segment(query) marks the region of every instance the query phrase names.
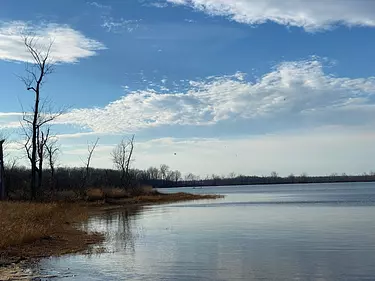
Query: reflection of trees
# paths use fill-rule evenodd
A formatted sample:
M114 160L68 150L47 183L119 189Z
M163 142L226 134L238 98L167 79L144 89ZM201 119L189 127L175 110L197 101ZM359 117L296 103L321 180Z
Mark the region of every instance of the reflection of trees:
M107 210L94 215L85 223L81 226L83 230L104 233L105 237L105 240L102 245L96 245L95 247L100 249L104 247L106 251L112 252L125 251L129 251L133 254L135 251L135 241L140 235L139 231L136 227L137 219L143 210L143 207L137 206L138 207L121 208L113 210Z
M113 251L124 251L130 250L133 254L135 251L134 244L139 234L136 228L136 221L143 208L141 207L133 207L129 208L125 208L106 212L103 218L105 221L106 228L105 229L106 237L106 241L105 243L108 248Z

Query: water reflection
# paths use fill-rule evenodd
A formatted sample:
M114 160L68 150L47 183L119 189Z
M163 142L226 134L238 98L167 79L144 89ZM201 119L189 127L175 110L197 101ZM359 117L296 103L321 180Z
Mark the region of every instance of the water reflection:
M81 226L83 230L104 233L105 237L105 242L98 247L104 247L106 252L113 252L123 250L129 250L134 253L134 242L142 233L142 229L137 227L135 222L141 215L144 210L144 207L134 207L130 208L124 208L113 210L108 210L92 217Z
M344 185L314 186L309 190L307 186L282 187L283 193L268 186L268 193L263 189L255 193L253 187L226 190L220 187L215 193L227 193L227 197L218 201L192 202L131 209L123 209L106 212L91 218L83 227L90 230L105 232L106 240L103 245L109 252L98 255L86 256L79 255L43 260L40 265L43 273L64 276L56 280L375 280L375 224L373 218L375 207L372 200L363 200L363 198L375 198L375 186L365 185L356 185L356 193ZM297 204L284 204L296 201L296 197L301 201ZM325 204L315 204L310 201L325 202ZM327 203L327 195L329 200L340 204Z

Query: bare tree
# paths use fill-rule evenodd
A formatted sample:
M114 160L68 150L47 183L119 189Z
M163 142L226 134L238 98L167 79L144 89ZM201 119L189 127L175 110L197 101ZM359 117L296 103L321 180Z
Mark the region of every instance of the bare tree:
M134 139L135 135L134 134L130 140L129 138L129 143L130 147L128 155L128 157L126 165L126 170L127 184L128 186L130 183L130 175L129 171L130 167L130 164L132 160L132 157L134 149Z
M189 173L185 176L185 180L188 181L194 181L198 178L194 175L195 174Z
M55 169L58 155L60 151L60 148L58 144L58 140L55 136L54 138L49 138L45 144L46 156L50 170L50 183L51 189L55 189L56 185L55 173Z
M45 137L41 131L42 126L50 122L58 116L54 114L44 114L40 112L41 92L41 88L47 76L53 72L54 68L54 64L50 56L51 49L53 42L51 41L48 45L44 46L40 45L35 37L25 36L24 39L24 44L28 53L31 55L32 63L26 63L26 76L20 78L25 84L27 90L33 92L34 98L33 112L30 114L23 114L24 132L26 127L30 127L30 132L27 133L27 142L25 146L26 152L31 165L31 179L30 186L32 199L36 199L37 190L37 177L38 169L40 169L39 180L41 176L41 165L42 159L38 156L41 152L41 146L44 141ZM40 181L38 184L40 187Z
M12 157L8 157L7 161L4 165L6 169L7 170L12 171L17 167L18 163L19 157L13 156Z
M114 148L111 154L112 158L112 160L116 168L121 171L121 185L127 187L129 183L130 177L129 172L130 164L132 160L132 158L134 147L134 134L131 138L127 139L127 141L124 137L119 144Z
M175 171L171 171L173 170L169 171L168 170L166 177L166 181L173 181L175 177Z
M156 167L151 167L149 168L148 168L147 172L149 177L151 180L155 180L159 179L159 177L160 173L158 168Z
M97 138L94 144L90 145L89 143L88 148L88 154L87 158L85 162L85 168L83 177L82 181L81 190L83 191L86 186L89 175L90 169L90 165L93 153L95 149L96 148L99 141L99 138Z
M163 165L160 165L160 172L162 180L166 180L168 175L169 170L169 166L165 164L161 164Z
M120 143L114 148L111 154L113 163L114 163L115 168L116 168L121 171L121 184L123 184L124 178L125 177L126 165L127 154L126 152L128 144L127 143L123 138Z
M276 171L272 171L271 174L271 178L275 178L274 179L279 177L278 173Z
M182 175L180 171L176 170L175 170L173 174L173 176L172 180L176 182L174 183L176 183L180 180Z
M23 118L22 128L25 139L24 146L26 153L26 155L30 163L35 164L35 174L36 178L35 185L36 193L41 191L42 181L43 183L43 178L44 158L48 159L47 145L54 137L51 133L51 126L47 123L58 117L62 112L43 114L45 108L44 103L39 110L41 117L37 119L36 136L36 152L35 159L33 159L33 145L32 143L33 127L32 123L29 118L30 114L24 113ZM43 115L49 115L48 119L49 121L45 124L46 119Z

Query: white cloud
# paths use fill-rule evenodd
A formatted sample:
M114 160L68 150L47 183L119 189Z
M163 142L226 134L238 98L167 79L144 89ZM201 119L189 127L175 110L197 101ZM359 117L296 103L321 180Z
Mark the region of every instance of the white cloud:
M206 80L198 81L190 81L190 87L187 91L174 93L159 93L153 90L132 92L102 108L82 109L76 109L62 116L58 122L74 124L88 128L97 133L116 133L131 132L141 129L166 125L188 125L203 126L216 124L222 121L250 120L260 121L270 117L276 118L280 121L290 122L290 117L296 120L303 118L318 121L324 124L330 124L333 116L337 123L343 123L352 118L366 122L371 122L375 114L375 108L373 100L375 92L375 77L353 79L336 77L325 73L322 63L316 59L304 61L282 63L270 72L253 83L244 80L244 73L237 73L230 76L212 77Z
M143 5L146 6L147 6L159 8L164 8L168 6L168 4L164 2L165 3L161 2L154 2L152 3L148 3Z
M139 28L139 22L142 20L127 20L122 18L118 19L114 19L113 17L105 16L103 16L103 22L101 26L102 27L108 32L119 33L126 31L131 33L132 32Z
M81 33L66 25L52 24L33 25L25 22L17 21L13 21L11 22L0 22L0 60L20 61L24 62L28 61L32 61L30 54L26 50L23 41L23 35L30 34L35 37L35 41L42 46L47 46L53 39L53 45L51 49L51 58L58 63L75 63L80 59L96 55L97 51L105 49L105 46L100 42L86 37Z
M12 129L17 128L21 126L19 120L21 119L22 115L22 113L14 112L0 112L0 129Z
M0 118L5 117L18 117L23 116L23 114L19 112L0 112Z
M19 121L5 122L0 121L0 129L13 129L20 128L21 126L20 122Z
M94 7L101 9L108 10L112 9L112 7L108 5L105 5L94 1L92 2L88 2L86 3Z
M186 5L192 7L197 10L202 11L210 15L216 15L225 16L237 22L254 25L264 23L270 21L283 25L295 26L303 28L308 31L312 31L328 29L337 24L343 24L349 26L364 26L375 27L375 2L370 0L330 0L326 1L314 0L221 0L166 0L167 2L179 5Z
M55 136L59 139L75 139L85 137L97 136L97 138L100 134L93 132L84 132L82 133L72 133L58 134Z
M183 21L190 23L194 23L197 21L190 19L186 19Z

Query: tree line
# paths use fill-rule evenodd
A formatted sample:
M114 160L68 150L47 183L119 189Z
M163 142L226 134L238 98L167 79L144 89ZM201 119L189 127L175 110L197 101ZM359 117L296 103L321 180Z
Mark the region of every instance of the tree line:
M221 176L215 175L207 176L204 178L190 174L185 179L175 183L169 182L168 186L180 187L201 186L223 186L246 185L256 185L279 184L296 184L319 183L332 183L355 182L375 182L375 172L367 173L361 175L333 174L325 176L309 176L305 173L298 175L290 174L289 176L281 177L276 172L272 172L270 176L256 176L236 175L231 173L227 176ZM162 183L160 187L164 187Z
M282 177L273 172L268 176L253 176L237 175L231 172L228 176L210 175L203 177L189 173L183 176L180 171L171 169L168 165L163 164L158 167L150 167L146 169L125 168L128 161L124 161L125 165L118 166L117 169L99 169L88 166L78 167L55 167L53 173L51 169L46 168L41 184L41 189L42 195L49 195L55 192L70 190L80 194L87 188L119 187L131 191L138 186L143 184L150 185L156 188L214 186L255 185L280 184L330 183L351 182L375 182L375 173L358 175L334 174L326 176L308 176L307 174L293 175ZM15 163L8 163L5 167L4 177L7 188L7 194L10 198L19 199L30 199L30 170L28 167L13 165ZM113 149L112 156L117 152L121 143ZM118 160L118 154L115 159Z
M57 192L69 190L77 193L77 195L82 195L87 188L102 188L115 187L122 188L130 192L136 192L135 189L141 185L150 185L154 187L158 187L177 186L179 182L183 180L180 171L172 170L166 165L162 165L159 167L151 167L144 170L132 168L125 169L125 174L121 166L116 169L99 169L88 166L78 167L55 167L53 173L51 169L46 168L40 183L40 188L36 194L38 199L47 197ZM30 168L23 166L6 164L4 171L4 180L6 188L7 197L11 199L31 199L30 182ZM117 150L116 146L113 152Z

